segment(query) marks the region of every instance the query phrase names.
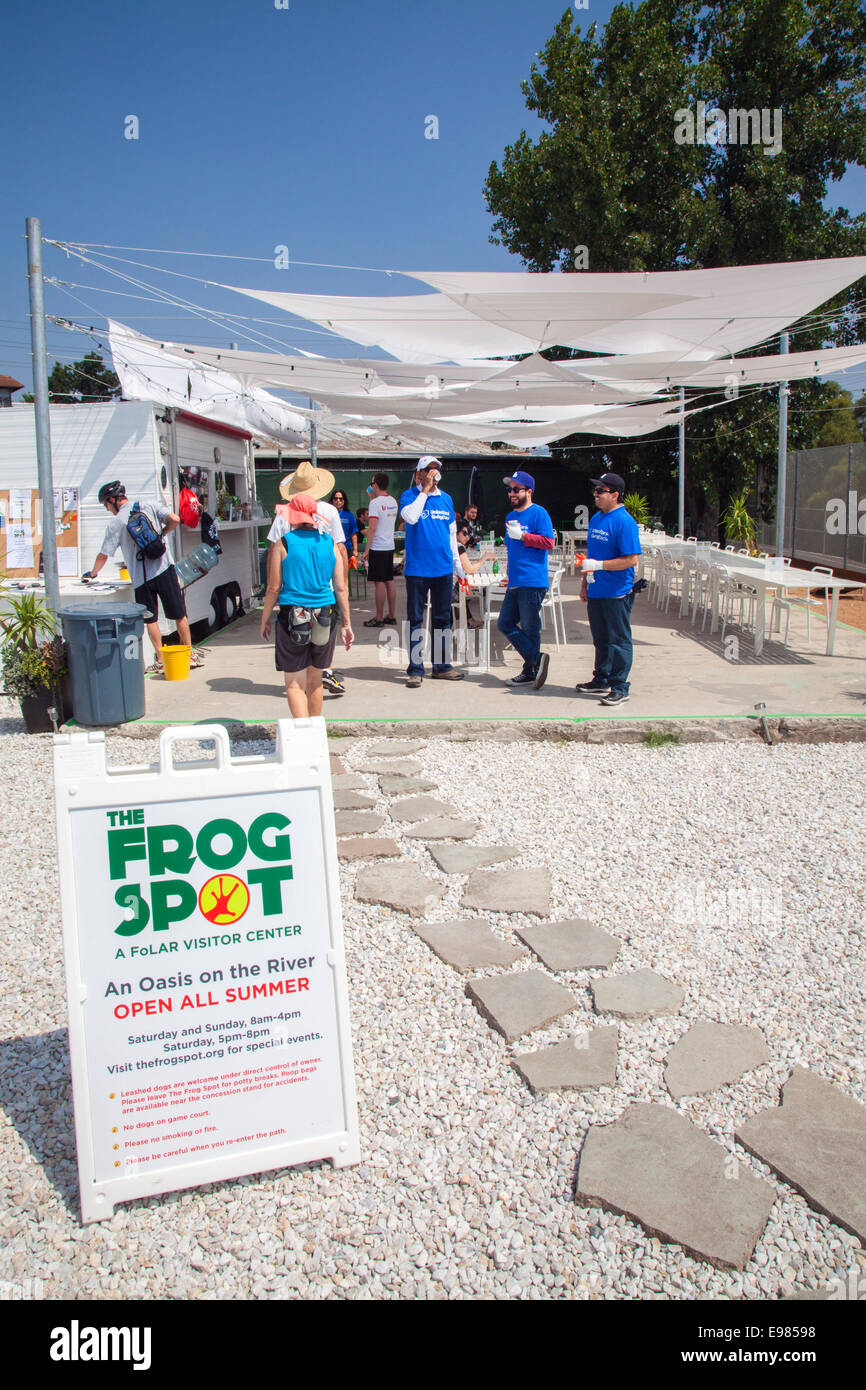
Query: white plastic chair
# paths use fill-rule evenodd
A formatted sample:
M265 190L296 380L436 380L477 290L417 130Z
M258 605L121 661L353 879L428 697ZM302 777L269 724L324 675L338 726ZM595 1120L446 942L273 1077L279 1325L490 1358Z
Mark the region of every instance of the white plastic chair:
M560 566L555 572L550 581L550 587L542 602L541 609L542 628L544 624L545 609L550 609L553 622L555 646L558 652L560 646L559 637L559 628L557 618L557 604L559 611L559 625L561 625L563 643L568 644L565 629L564 612L561 591L561 584L565 566Z
M811 640L811 613L813 608L823 607L828 627L830 619L830 590L825 588L823 599L812 596L811 591L807 591L805 597L801 600L793 600L797 607L801 606L805 609L807 624L807 640ZM831 567L821 566L812 566L811 573L822 575L833 576L834 572Z

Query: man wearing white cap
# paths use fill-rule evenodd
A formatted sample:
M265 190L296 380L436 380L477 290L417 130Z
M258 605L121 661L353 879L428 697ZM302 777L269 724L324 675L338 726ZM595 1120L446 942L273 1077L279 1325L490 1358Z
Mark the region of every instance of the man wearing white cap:
M319 528L329 532L334 541L337 556L343 567L344 578L348 578L348 555L338 509L328 502L321 500L335 488L336 479L330 471L314 467L308 459L300 462L296 471L280 480L279 491L287 504L298 495L308 496L317 502L316 521ZM277 546L288 531L287 507L278 507L276 516L268 534L268 540L272 547ZM345 686L332 670L326 668L323 672L323 687L332 694L341 695L345 694ZM280 546L280 560L282 560L282 550Z
M456 542L456 517L452 499L438 488L442 465L435 456L423 456L418 462L412 487L404 492L400 500L400 513L406 525L404 577L406 581L409 630L409 658L407 688L419 688L424 676L423 653L423 626L425 602L429 593L432 613L432 679L455 681L464 679L464 672L455 670L447 659L450 654L452 585L454 572L463 573Z

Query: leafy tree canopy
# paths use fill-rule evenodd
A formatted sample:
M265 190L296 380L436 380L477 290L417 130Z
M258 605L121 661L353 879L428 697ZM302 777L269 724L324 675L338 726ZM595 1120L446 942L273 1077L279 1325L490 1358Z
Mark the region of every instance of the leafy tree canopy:
M527 106L545 125L535 142L524 131L490 167L485 189L496 244L503 244L535 271L637 271L719 266L866 254L866 216L824 206L829 186L852 165L866 165L866 8L857 0L646 0L636 6L618 5L600 35L595 24L583 35L571 9L563 15L523 85ZM775 468L777 396L766 392L744 396L687 422L687 456L692 526L703 516L711 530L722 502L746 485L766 494L762 478ZM835 300L821 320L808 321L792 334L791 351L859 341L866 336L862 282ZM674 494L671 443L652 441L615 449L618 472L631 465L630 485L648 492L653 508L668 507ZM808 381L791 387L790 445L802 449L817 442L840 388ZM767 112L766 134L753 143L728 143L735 125L707 144L697 139L698 101L722 111ZM684 112L695 116L695 139L688 143ZM588 437L574 435L568 444L585 445ZM589 452L573 453L591 469ZM587 246L588 264L574 252Z
M99 353L91 352L69 366L56 364L48 379L49 398L52 403L84 403L118 398L120 394L120 383L114 371L107 367Z

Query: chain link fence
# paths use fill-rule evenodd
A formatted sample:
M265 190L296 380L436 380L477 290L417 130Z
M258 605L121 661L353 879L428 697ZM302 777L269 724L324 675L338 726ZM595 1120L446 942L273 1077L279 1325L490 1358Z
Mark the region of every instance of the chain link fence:
M808 565L827 565L834 569L866 574L866 443L838 445L787 453L785 553ZM758 539L762 548L771 553L775 550L775 522L758 526Z

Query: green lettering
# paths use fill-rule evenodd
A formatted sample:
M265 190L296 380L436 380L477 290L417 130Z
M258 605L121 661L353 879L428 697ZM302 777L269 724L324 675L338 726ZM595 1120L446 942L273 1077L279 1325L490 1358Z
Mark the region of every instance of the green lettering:
M115 901L119 906L131 909L134 914L115 928L115 933L124 936L134 936L144 929L150 918L150 910L146 901L142 895L139 884L130 884L119 887L115 894Z
M151 882L151 896L153 908L153 930L166 930L171 923L183 920L191 914L197 904L197 895L193 886L185 880L176 879Z
M112 828L107 833L110 879L126 878L128 860L146 860L144 827Z
M247 843L245 834L241 827L234 822L227 819L216 819L206 824L199 833L196 842L196 853L206 865L215 869L228 870L240 863L246 853ZM217 853L213 847L213 840L220 835L227 835L231 841L231 848L223 854Z
M148 862L151 874L155 876L168 872L184 875L188 874L194 862L193 839L189 831L181 826L156 826L147 828L147 844Z
M281 886L283 882L291 880L293 876L293 871L290 865L250 870L247 876L249 884L260 884L262 892L262 910L264 915L274 915L282 911L282 893Z
M289 818L277 812L269 812L261 815L254 820L249 829L249 847L258 859L269 861L283 861L291 859L290 835L276 835L271 845L265 843L263 836L266 829L282 829L290 824Z

